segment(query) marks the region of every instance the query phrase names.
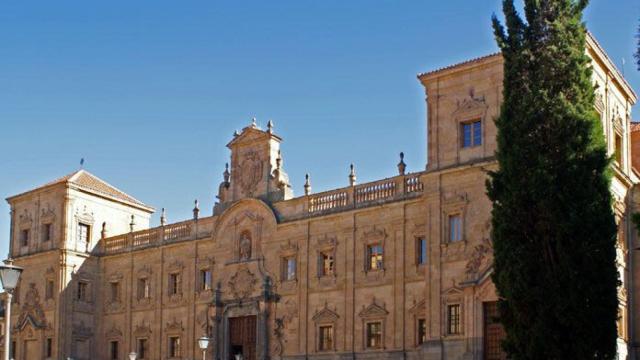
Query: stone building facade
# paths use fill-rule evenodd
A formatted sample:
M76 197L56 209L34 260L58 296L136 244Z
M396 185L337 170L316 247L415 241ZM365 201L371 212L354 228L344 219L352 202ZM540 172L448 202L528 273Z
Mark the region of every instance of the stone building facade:
M503 64L500 54L496 54L418 75L427 95L428 163L424 171L407 174L401 157L396 176L358 185L353 168L346 187L314 194L307 178L304 195L294 198L280 151L281 138L275 134L272 122L263 130L254 122L232 137L230 166L225 170L212 215L203 216L196 201L191 220L168 224L163 211L160 227L149 228L149 217L155 210L83 170L7 199L11 207L11 254L17 265L25 267L12 312L12 353L16 359L123 359L134 350L140 359L192 359L202 357L196 340L203 335L213 338L207 357L227 360L240 353L247 359L504 359L498 345L504 331L495 318L497 297L491 280L490 203L485 194L486 170L495 169L495 119L501 103ZM596 41L589 36L587 51L592 59L597 92L596 107L601 116L610 152L615 159L612 187L617 218L620 225L619 266L624 285L620 289L621 311L619 349L621 357L636 356L638 312L630 312L638 290L633 285L637 243L628 213L640 203L632 188L639 178L632 169L630 111L637 97Z

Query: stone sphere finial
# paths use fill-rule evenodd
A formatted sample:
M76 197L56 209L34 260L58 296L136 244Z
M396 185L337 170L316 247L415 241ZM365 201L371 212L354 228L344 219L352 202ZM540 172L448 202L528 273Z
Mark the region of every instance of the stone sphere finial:
M253 128L257 128L257 120L255 116L254 118L253 116L252 121L251 127Z
M273 133L274 124L272 120L270 119L268 122L267 126L268 132L269 134Z
M195 199L194 204L193 214L194 220L197 220L199 216L200 209L199 208L199 203L197 199Z
M166 212L164 207L163 206L161 213L160 222L161 226L165 226L166 224Z
M132 213L131 217L131 221L129 225L130 225L130 232L133 232L134 230L135 224L136 226L135 221L135 217Z
M225 165L225 170L223 173L223 180L226 186L227 185L230 183L230 178L229 165L227 162Z

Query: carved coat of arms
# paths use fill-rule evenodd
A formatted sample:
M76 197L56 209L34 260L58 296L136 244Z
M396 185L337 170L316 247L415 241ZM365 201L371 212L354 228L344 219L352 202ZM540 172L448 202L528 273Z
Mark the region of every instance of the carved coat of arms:
M258 184L262 179L263 175L263 164L257 153L250 151L244 155L244 158L240 164L240 176L238 180L241 189L247 194L252 194Z
M250 272L247 268L241 268L236 274L232 276L228 284L235 299L244 299L249 297L253 293L257 280L254 274Z

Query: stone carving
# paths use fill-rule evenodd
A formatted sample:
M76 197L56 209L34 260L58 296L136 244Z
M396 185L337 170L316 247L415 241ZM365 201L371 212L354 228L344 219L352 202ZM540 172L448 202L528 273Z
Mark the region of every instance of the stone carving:
M142 324L136 326L134 331L134 335L137 337L143 337L147 336L148 337L150 336L152 332L150 326L143 320Z
M24 208L23 214L19 216L19 221L22 226L23 224L23 228L26 224L29 228L32 221L32 215L25 209Z
M493 249L491 241L487 238L484 238L481 243L475 246L472 254L469 260L466 265L465 269L465 273L468 278L472 278L478 275L478 273L481 269L482 265L488 265L491 261L492 253Z
M242 268L231 278L228 284L235 299L244 299L249 297L253 293L257 280L254 274L250 272L247 268Z
M167 270L171 273L180 272L184 268L184 264L181 262L177 260L174 260L167 268Z
M252 195L263 176L263 164L257 153L253 151L250 151L245 154L243 159L239 166L240 173L238 177L233 177L238 181L241 188L247 195Z
M252 244L250 235L246 232L243 232L240 237L239 244L239 256L240 260L247 260L251 258L251 250Z
M123 334L122 331L117 328L115 324L113 324L111 328L105 333L106 338L112 339L115 338L122 338Z
M386 309L386 303L381 306L376 303L375 296L372 300L371 304L366 307L363 305L361 310L358 315L362 318L374 318L387 316L388 312Z
M320 310L315 312L312 320L317 323L333 323L339 319L339 315L336 313L335 309L330 309L326 301L324 307Z
M298 313L296 301L292 299L289 299L284 302L284 313L282 317L282 318L286 324L291 323L294 318L297 317L297 313Z
M137 272L139 278L150 278L152 274L152 270L151 266L147 265L145 265L140 268L139 268Z
M173 321L167 323L166 326L166 332L172 332L174 333L178 332L182 332L184 330L183 326L182 321L177 321L176 317L175 319L174 317Z
M200 327L203 333L207 334L208 332L208 324L209 326L208 317L208 310L206 309L198 313L196 317L196 322Z
M44 312L40 303L40 297L34 283L29 283L29 288L24 297L24 303L21 307L21 313L16 324L16 327L21 329L25 326L27 322L31 323L34 328L44 328L46 325L46 320Z
M73 324L72 329L72 333L75 337L82 338L90 338L93 334L92 329L84 324L84 321L80 321L80 323L77 323Z
M284 336L283 327L284 329L284 322L282 318L276 318L274 325L272 342L271 347L271 355L276 359L280 359L283 352L284 344L285 341Z
M50 223L54 221L55 219L55 212L51 207L48 203L46 209L45 208L41 208L41 220L45 223Z

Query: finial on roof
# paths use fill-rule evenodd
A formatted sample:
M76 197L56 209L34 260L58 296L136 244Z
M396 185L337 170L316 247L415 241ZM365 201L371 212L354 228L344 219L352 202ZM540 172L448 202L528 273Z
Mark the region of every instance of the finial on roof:
M404 161L404 153L402 152L400 152L400 162L397 164L399 175L405 175L406 165Z
M80 168L83 169L84 164L85 160L86 159L82 158L80 160Z
M200 210L199 207L199 203L197 199L194 202L195 205L193 210L193 214L194 220L198 220Z
M225 170L223 173L223 178L225 185L227 185L231 182L229 182L230 178L229 165L227 162L225 165Z
M238 137L240 134L238 130L235 130L233 135L234 137Z
M131 217L131 221L129 225L130 225L130 232L133 232L134 230L135 224L136 226L135 221L135 217L132 213Z
M310 195L311 191L310 175L307 173L306 175L305 173L305 177L304 190L306 196Z
M166 213L165 208L162 208L161 212L160 223L161 226L165 226L166 224Z
M270 119L268 122L267 127L268 129L268 133L273 133L273 129L274 125L273 121Z
M101 238L104 239L107 237L106 222L103 222L102 225L101 234Z
M355 186L356 184L356 176L355 171L354 164L351 164L350 167L349 182L351 186Z
M252 124L250 125L254 128L257 128L257 121L256 117L253 117L252 120Z

